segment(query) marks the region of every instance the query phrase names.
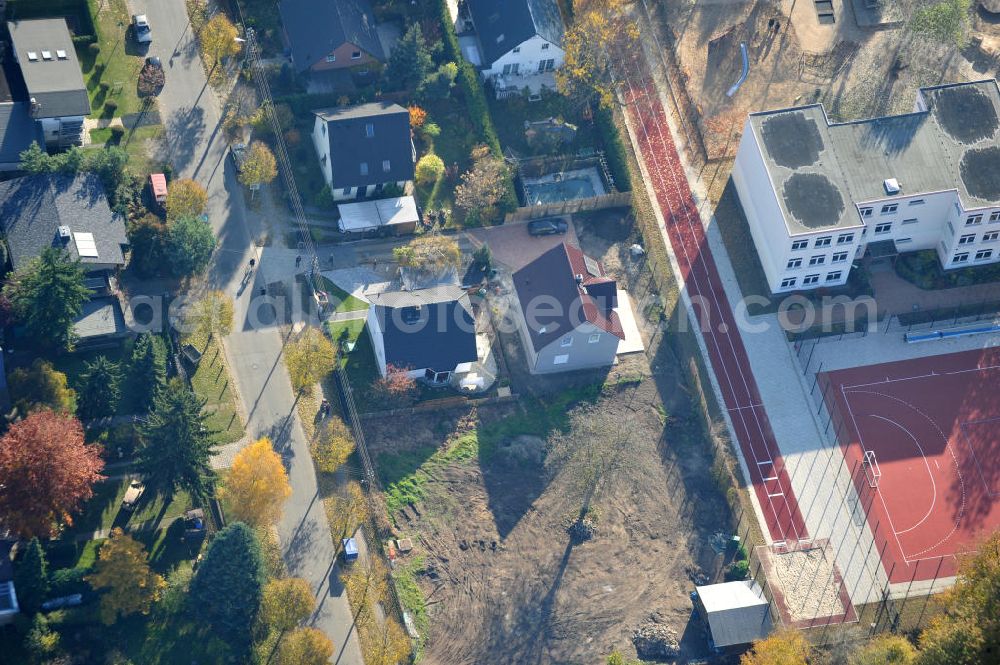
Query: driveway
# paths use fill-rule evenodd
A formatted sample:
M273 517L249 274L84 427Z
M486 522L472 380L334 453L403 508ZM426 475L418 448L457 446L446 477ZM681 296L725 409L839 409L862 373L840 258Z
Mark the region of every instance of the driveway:
M346 665L363 665L350 607L338 578L335 550L319 493L306 438L295 408L295 400L281 355L285 341L268 305L256 307L268 299L257 296L262 283L293 283L295 252L281 245L284 232L270 233L276 244L256 250L251 240L269 232L269 219L284 219L267 204L270 198L264 195L257 211L248 210L242 188L226 155L227 148L221 128L221 106L207 83L188 24L184 0L131 0L133 11L147 13L155 36L149 54L160 56L166 65L166 84L160 96L161 115L165 118L166 133L163 156L174 164L176 176L194 178L208 190L208 216L219 239L219 247L210 266L207 286L235 296L235 326L224 344L233 379L247 415L247 429L251 437L269 436L285 461L293 491L277 529L290 575L307 579L317 595L317 609L309 623L329 635L335 646L335 662ZM257 255L259 268L249 288L240 288L244 269L252 255Z
M567 232L563 235L541 236L536 237L529 234L527 228L527 222L510 223L494 227L472 229L467 232L477 245L485 243L489 245L494 260L505 265L512 273L531 262L550 249L564 242L579 247L579 242L572 221L570 221Z

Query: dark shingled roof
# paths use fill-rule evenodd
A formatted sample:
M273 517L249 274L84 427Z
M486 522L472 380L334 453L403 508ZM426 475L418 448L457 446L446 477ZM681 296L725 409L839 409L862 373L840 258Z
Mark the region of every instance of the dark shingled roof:
M464 290L456 286L441 286L417 291L388 291L369 298L383 333L386 363L400 369L431 369L438 372L451 371L460 363L475 362L478 358L475 330L475 322L469 297Z
M345 43L353 44L377 60L384 61L386 57L376 31L375 19L371 5L367 0L281 0L279 8L286 35L290 43L293 59L297 70L303 71L320 61Z
M27 95L22 78L13 59L8 57L0 69L0 164L17 165L20 160L20 153L27 149L33 141L42 142L40 127L30 115L30 107L27 101Z
M576 248L562 242L513 274L513 281L535 351L539 351L585 322L624 340L624 332L617 313L612 310L617 304L615 281L606 276L602 266ZM532 310L533 305L539 307L537 311ZM558 308L551 307L558 302Z
M561 47L564 30L563 23L556 0L467 0L472 17L482 48L485 60L484 64L491 64L515 47L527 40L537 35Z
M322 109L312 112L326 123L332 171L332 189L373 185L381 183L412 180L414 173L413 149L411 138L408 110L399 105L386 102L375 102L350 107ZM368 137L366 127L369 123L373 125L373 136ZM383 170L383 164L387 159L390 167L388 171ZM367 174L362 172L362 164L366 165Z
M12 45L30 98L34 99L38 106L36 117L45 118L90 115L91 109L80 66L65 18L12 21L7 23ZM29 52L36 53L36 61L29 60ZM43 59L44 50L50 53L50 59ZM64 52L65 58L58 58L58 51Z
M125 265L123 247L129 244L123 219L111 211L99 178L94 174L60 175L27 176L0 183L0 219L14 269L18 269L37 256L47 247L64 247L73 258L80 258L86 270L87 264L104 264ZM66 241L60 240L58 228L63 225L68 226L72 233L92 233L97 249L98 257L79 257L75 236Z

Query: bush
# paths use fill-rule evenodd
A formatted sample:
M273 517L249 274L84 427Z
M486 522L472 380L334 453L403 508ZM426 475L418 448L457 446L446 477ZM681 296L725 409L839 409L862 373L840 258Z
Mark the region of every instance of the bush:
M592 106L595 127L604 147L606 160L616 188L620 191L629 191L631 187L626 150L617 127L614 123L611 111L595 102Z
M108 100L110 101L105 102L104 106L105 112L113 114L118 109L118 103L113 100Z
M100 43L94 42L89 44L88 48L89 52L95 55L99 54L101 50Z
M84 578L88 571L80 568L65 568L54 571L50 576L50 588L49 597L56 598L79 593L83 594L87 593L90 589L89 585Z
M726 568L725 575L725 580L729 581L746 580L749 576L749 562L746 560L742 560L738 561L735 561Z
M423 184L433 183L444 175L445 166L440 157L433 153L429 153L420 158L415 167L415 178L418 183Z
M120 126L111 126L110 129L111 136L113 141L117 143L124 137L125 131L124 127Z

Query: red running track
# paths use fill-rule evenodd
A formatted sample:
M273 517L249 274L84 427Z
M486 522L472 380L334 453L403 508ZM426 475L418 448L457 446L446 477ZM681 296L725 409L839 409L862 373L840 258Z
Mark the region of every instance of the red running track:
M654 83L644 78L638 85L625 73L622 81L626 112L635 130L638 148L646 165L660 210L666 223L665 230L681 270L683 282L693 303L716 378L737 439L750 471L752 482L772 541L792 543L809 537L801 513L757 388L745 348L707 243L703 226Z

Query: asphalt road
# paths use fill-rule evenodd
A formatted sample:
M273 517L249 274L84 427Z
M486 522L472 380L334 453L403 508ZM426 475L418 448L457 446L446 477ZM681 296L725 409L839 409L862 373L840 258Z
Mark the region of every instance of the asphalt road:
M258 293L261 282L292 282L295 251L282 247L284 233L272 233L276 244L256 251L260 267L251 284L241 287L244 270L254 250L252 239L267 231L267 215L247 209L243 189L237 181L221 128L221 106L206 79L188 23L184 0L130 0L132 11L147 13L154 37L148 53L162 58L167 79L158 101L167 132L165 149L178 177L191 177L208 189L208 215L220 242L209 273L209 287L234 295L235 301L235 330L225 339L226 354L247 418L247 432L253 437L268 435L285 460L293 490L278 529L289 574L307 579L316 591L317 610L309 623L324 631L334 642L334 662L346 665L363 665L350 607L335 570L336 550L331 538L305 436L295 409L295 400L281 356L284 340L273 316L274 310Z

